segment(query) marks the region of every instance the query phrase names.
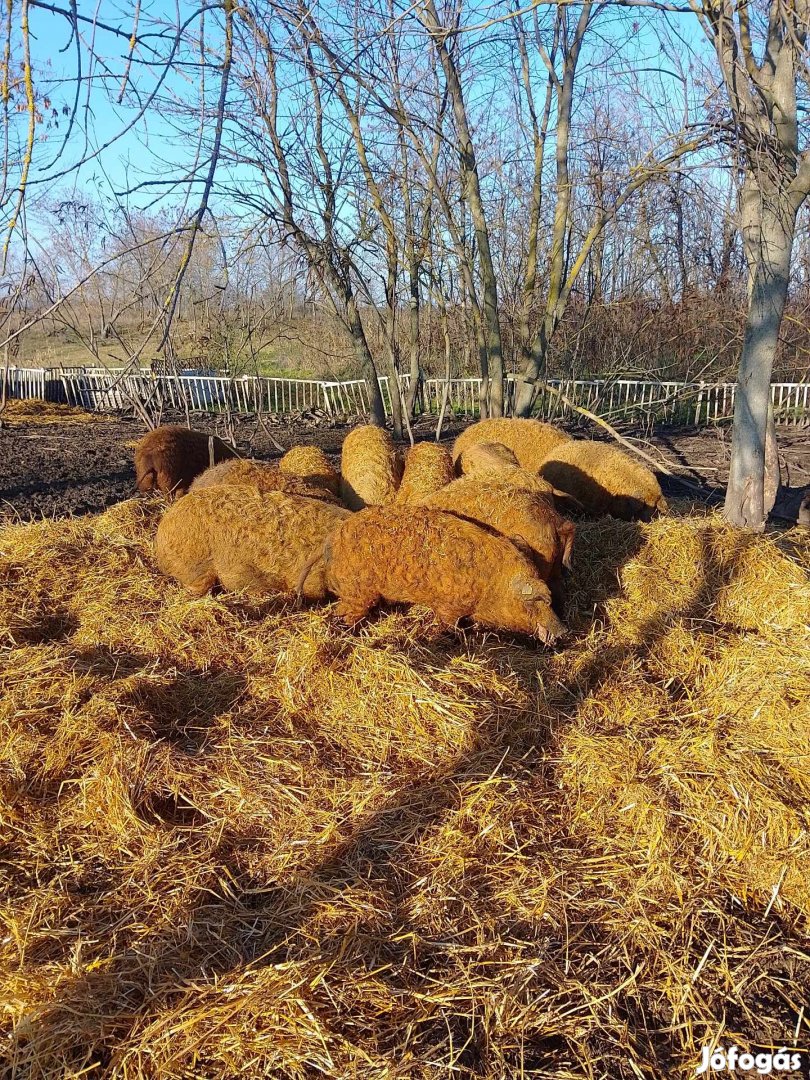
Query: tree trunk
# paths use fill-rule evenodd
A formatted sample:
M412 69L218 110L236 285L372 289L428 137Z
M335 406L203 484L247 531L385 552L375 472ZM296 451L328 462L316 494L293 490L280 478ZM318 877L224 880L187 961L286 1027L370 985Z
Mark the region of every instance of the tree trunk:
M389 371L389 391L394 439L403 439L402 391L399 372L399 348L397 340L397 296L398 254L393 228L386 234L387 271L386 284L386 316L384 322L384 332ZM386 213L384 221L390 225L390 220Z
M440 441L445 416L449 399L451 380L451 343L446 304L440 295L439 307L444 343L444 355L445 359L444 370L444 382L435 438L436 442Z
M590 258L591 279L589 303L601 304L604 299L604 264L605 236L603 232L594 243Z
M386 349L388 357L389 377L389 393L391 402L392 422L392 427L394 438L400 441L403 437L402 397L397 359L397 347L394 339L395 329L393 311L389 315L388 338Z
M356 301L353 295L349 293L346 297L346 317L352 339L355 356L368 387L370 404L369 417L371 423L381 427L385 427L385 410L374 361L368 346Z
M730 471L724 510L725 517L732 524L757 530L764 529L766 513L764 490L766 443L772 369L787 292L796 213L786 192L776 190L762 191L756 176L746 178L742 208L744 240L751 270L748 312L736 390Z
M490 416L501 416L503 412L503 360L496 276L474 146L468 120L462 87L456 64L444 36L439 36L441 25L433 0L427 0L421 16L423 23L434 36L434 41L443 69L456 123L463 199L469 208L478 247L478 260L482 286L482 311L488 360L486 377L482 369L482 377L490 380L489 411Z
M555 19L554 38L550 55L545 97L541 115L538 119L532 87L532 77L527 48L521 18L516 19L517 40L521 61L521 75L532 127L533 145L533 179L529 207L529 220L527 242L527 252L518 322L518 341L519 371L524 372L530 369L532 344L531 319L537 281L539 228L543 198L543 177L545 150L555 86L557 82L554 67L560 32L565 20L564 12L559 8ZM513 392L512 409L514 414L515 397Z
M587 1L583 6L570 44L563 44L563 76L560 80L555 73L550 59L544 53L543 57L557 91L557 111L555 144L556 194L548 271L549 283L544 315L538 328L528 361L524 361L523 374L525 381L520 384L515 400L514 416L525 417L530 414L535 394L534 380L547 375L547 360L549 344L564 310L567 297L563 295L566 272L566 240L569 228L572 188L569 166L569 146L574 95L574 80L582 43L591 15L592 5Z
M10 363L9 343L7 341L3 348L2 388L0 395L0 417L5 410L7 403L8 387Z
M528 380L547 379L547 338L544 319L533 342L529 363L524 366L523 379ZM536 390L534 381L519 381L516 389L514 411L514 417L526 418L530 416L534 402Z
M406 405L408 414L412 419L415 415L415 409L421 387L423 374L419 358L420 301L418 274L412 266L409 272L410 299L409 322L409 360L410 382Z
M766 516L771 512L775 504L781 484L781 478L773 406L770 402L768 412L765 446L764 502L764 512Z
M487 341L479 311L473 308L472 313L474 330L479 362L479 366L481 381L479 395L479 419L485 419L496 414L490 412L490 399L489 356L487 346Z
M497 290L494 271L489 259L488 269L481 271L484 282L483 300L486 319L486 331L489 391L488 396L488 414L493 417L503 416L504 396L504 378L501 336L499 325Z

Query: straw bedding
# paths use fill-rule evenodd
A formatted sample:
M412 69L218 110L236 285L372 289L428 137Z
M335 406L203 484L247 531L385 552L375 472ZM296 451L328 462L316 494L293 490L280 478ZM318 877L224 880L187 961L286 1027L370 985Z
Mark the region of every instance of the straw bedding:
M110 422L111 417L91 412L79 407L57 404L35 399L8 399L0 412L0 417L4 423L31 425L36 424L77 423L96 423Z
M209 1077L350 1078L662 1077L694 1075L704 1043L808 1047L810 698L808 543L796 530L779 538L736 535L711 516L662 519L649 525L607 520L580 524L567 615L576 635L556 653L533 649L482 631L444 634L426 612L390 613L354 635L336 625L329 607L303 609L231 595L194 600L156 572L151 555L159 502L128 501L94 518L9 527L0 532L0 842L0 980L4 1066L13 1077Z

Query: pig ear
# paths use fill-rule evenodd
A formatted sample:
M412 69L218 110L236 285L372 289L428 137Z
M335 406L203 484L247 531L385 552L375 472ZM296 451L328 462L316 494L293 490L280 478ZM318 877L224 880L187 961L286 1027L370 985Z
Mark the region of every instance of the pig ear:
M513 581L513 586L522 599L527 600L537 600L550 602L550 592L545 583L540 580L533 580L528 578L516 577Z

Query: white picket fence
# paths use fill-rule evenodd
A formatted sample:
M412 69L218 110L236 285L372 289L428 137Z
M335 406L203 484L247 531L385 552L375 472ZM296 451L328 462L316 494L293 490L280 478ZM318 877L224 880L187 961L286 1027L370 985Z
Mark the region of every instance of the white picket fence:
M103 412L131 407L133 401L180 411L291 414L320 409L332 417L363 415L369 411L369 390L365 380L332 381L243 376L234 378L206 373L156 375L148 369L120 371L99 368L31 369L11 368L8 374L7 395L14 398L40 398ZM726 422L733 416L735 392L734 383L681 382L615 378L547 381L573 404L585 408L607 420L702 425ZM446 407L450 416L470 418L479 414L482 379L473 377L452 379L448 387L443 379L425 379L418 406L424 413L437 414L447 393ZM810 383L772 383L772 396L777 424L810 426ZM568 403L540 388L532 414L549 420L572 413ZM512 412L518 380L507 375L505 402L506 414ZM391 388L387 375L378 379L388 416L391 411ZM402 393L407 393L411 377L401 376Z
M49 374L48 369L42 368L27 369L11 367L9 371L6 386L6 394L8 398L46 400L46 381Z
M736 389L735 383L696 383L627 379L548 380L548 384L558 390L573 404L587 409L604 419L703 426L729 421L733 417ZM775 420L779 425L804 426L810 423L810 383L772 383L771 390ZM540 390L534 409L535 413L549 419L574 412L556 395ZM509 404L509 412L513 403L513 382Z

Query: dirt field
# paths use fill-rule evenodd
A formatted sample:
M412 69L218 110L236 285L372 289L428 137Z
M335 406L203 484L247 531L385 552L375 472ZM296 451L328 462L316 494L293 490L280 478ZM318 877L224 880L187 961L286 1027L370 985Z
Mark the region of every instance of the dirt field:
M144 430L139 420L108 417L90 417L86 414L67 415L54 424L45 416L11 418L0 431L0 520L23 521L47 517L96 513L134 494L133 446ZM693 487L688 489L664 476L662 485L667 496L689 497L710 504L720 500L727 475L729 449L728 432L709 428L659 432L650 440L638 440L638 444L685 478ZM319 445L337 461L341 444L349 426L330 422L291 421L262 428L253 420L239 421L234 434L241 454L268 461L281 456L272 440L287 448L300 443ZM783 430L779 436L783 489L775 510L775 521L795 522L802 494L810 484L810 440L807 432ZM209 416L194 416L193 425L200 429L224 434L221 423ZM418 424L414 432L417 439L431 439L435 429L433 420ZM466 424L457 422L445 428L444 441L450 443ZM183 417L166 417L167 422L182 422ZM589 436L591 431L578 431L579 436Z
M12 420L0 433L0 520L29 520L38 518L98 512L134 494L133 447L145 430L139 420L101 417L72 422L46 423L44 418ZM339 454L341 443L347 429L302 423L269 428L277 442L286 447L303 442L320 445L329 453ZM236 438L240 454L264 460L280 457L269 436L252 421L237 425ZM192 422L197 429L224 434L222 426L213 418L198 415ZM166 417L166 422L183 422L182 416Z

